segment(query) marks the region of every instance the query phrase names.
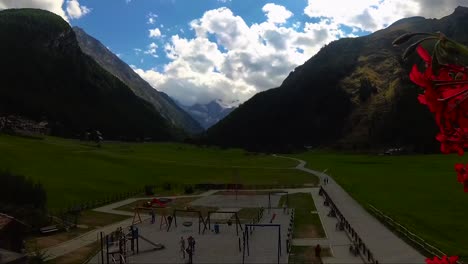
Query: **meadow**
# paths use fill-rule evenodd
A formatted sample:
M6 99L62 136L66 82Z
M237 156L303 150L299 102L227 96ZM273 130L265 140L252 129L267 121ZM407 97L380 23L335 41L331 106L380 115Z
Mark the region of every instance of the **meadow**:
M454 166L456 162L468 162L467 158L451 155L414 155L394 156L360 155L314 152L309 152L294 156L306 161L309 168L321 171L327 170L327 174L331 175L343 188L365 207L372 205L428 242L450 255L459 255L463 260L468 260L468 226L466 222L468 218L468 193L464 193L462 185L458 183Z
M54 209L63 208L75 203L84 202L97 199L102 199L111 195L132 191L138 189L142 190L145 185L161 186L170 182L171 186L206 183L237 183L249 185L317 184L317 178L305 173L292 169L297 162L265 155L249 153L238 149L223 150L218 148L198 147L190 145L171 143L138 143L104 142L100 149L92 144L79 141L50 137L42 139L33 139L4 135L0 135L0 169L23 175L41 183L47 191L49 208Z

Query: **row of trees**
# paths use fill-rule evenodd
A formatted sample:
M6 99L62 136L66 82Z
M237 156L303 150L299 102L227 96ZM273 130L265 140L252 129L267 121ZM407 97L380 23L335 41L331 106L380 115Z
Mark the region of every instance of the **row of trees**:
M0 212L6 213L24 221L33 226L40 226L47 221L46 207L47 197L46 192L42 185L23 176L14 174L8 171L0 171L0 179L2 183L2 189L0 192Z

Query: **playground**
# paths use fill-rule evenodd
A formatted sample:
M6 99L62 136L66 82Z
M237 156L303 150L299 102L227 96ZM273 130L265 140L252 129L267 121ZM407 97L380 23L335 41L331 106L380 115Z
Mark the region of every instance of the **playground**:
M288 257L289 238L292 233L294 210L287 207L286 203L279 204L281 197L289 195L285 192L272 194L267 193L259 195L254 193L239 195L232 194L203 196L190 202L193 206L204 206L218 209L213 211L203 212L190 207L182 209L178 208L171 209L171 199L159 199L146 202L147 207L139 207L133 218L133 226L123 226L114 232L107 234L100 234L99 242L101 250L95 257L91 259L90 263L189 263L189 254L181 250L181 236L185 241L185 248L188 244L187 237L194 237L195 243L192 257L193 263L287 263ZM258 208L250 221L240 221L238 212L246 208ZM151 212L152 208L162 208L171 214L158 215L154 216Z

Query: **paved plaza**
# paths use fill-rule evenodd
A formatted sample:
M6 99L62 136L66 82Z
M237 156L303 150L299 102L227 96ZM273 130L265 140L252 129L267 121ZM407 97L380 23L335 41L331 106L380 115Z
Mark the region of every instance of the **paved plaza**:
M179 243L181 237L187 238L189 236L194 237L196 242L193 258L193 263L242 263L243 253L243 233L240 229L237 236L235 225L220 224L220 230L217 235L214 231L214 224L211 225L211 230L207 229L204 233L198 234L198 218L193 218L177 217L178 227L173 225L169 231L159 229L159 223L152 224L147 220L138 225L140 235L149 240L155 243L160 243L164 245L165 249L157 251L153 250L153 246L140 238L139 245L140 253L133 255L130 252L129 263L185 263L188 259L187 253L184 260ZM278 263L278 240L280 237L281 255L279 259L280 263L287 263L286 242L287 230L290 220L290 216L284 213L279 209L272 209L270 215L266 209L260 224L269 224L273 214L277 214L272 224L278 224L282 227L280 231L277 227L257 227L251 232L249 232L249 252L245 251L245 263ZM100 253L92 259L90 263L100 263ZM183 226L184 221L192 223L190 227ZM203 224L201 224L201 230L203 230ZM241 226L245 230L245 224Z

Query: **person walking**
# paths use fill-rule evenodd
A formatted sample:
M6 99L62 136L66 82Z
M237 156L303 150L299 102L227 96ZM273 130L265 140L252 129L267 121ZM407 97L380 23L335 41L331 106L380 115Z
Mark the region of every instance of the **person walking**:
M193 254L193 247L192 249L193 243L194 238L191 236L190 235L187 239L189 249L190 248Z
M183 235L180 239L179 243L180 245L180 250L182 253L183 258L185 259L185 241L183 237Z
M154 224L155 222L155 213L153 208L150 213L151 217L151 224Z
M187 247L186 251L188 255L189 258L188 263L188 264L192 264L193 262L193 252L191 248L189 247L191 246Z
M315 248L315 257L320 258L321 254L321 248L319 244L317 244L317 246Z
M194 238L192 236L191 245L192 252L194 255L195 250L195 246L196 242Z
M172 224L173 218L170 214L167 218L168 222L167 229L167 231L168 233Z

